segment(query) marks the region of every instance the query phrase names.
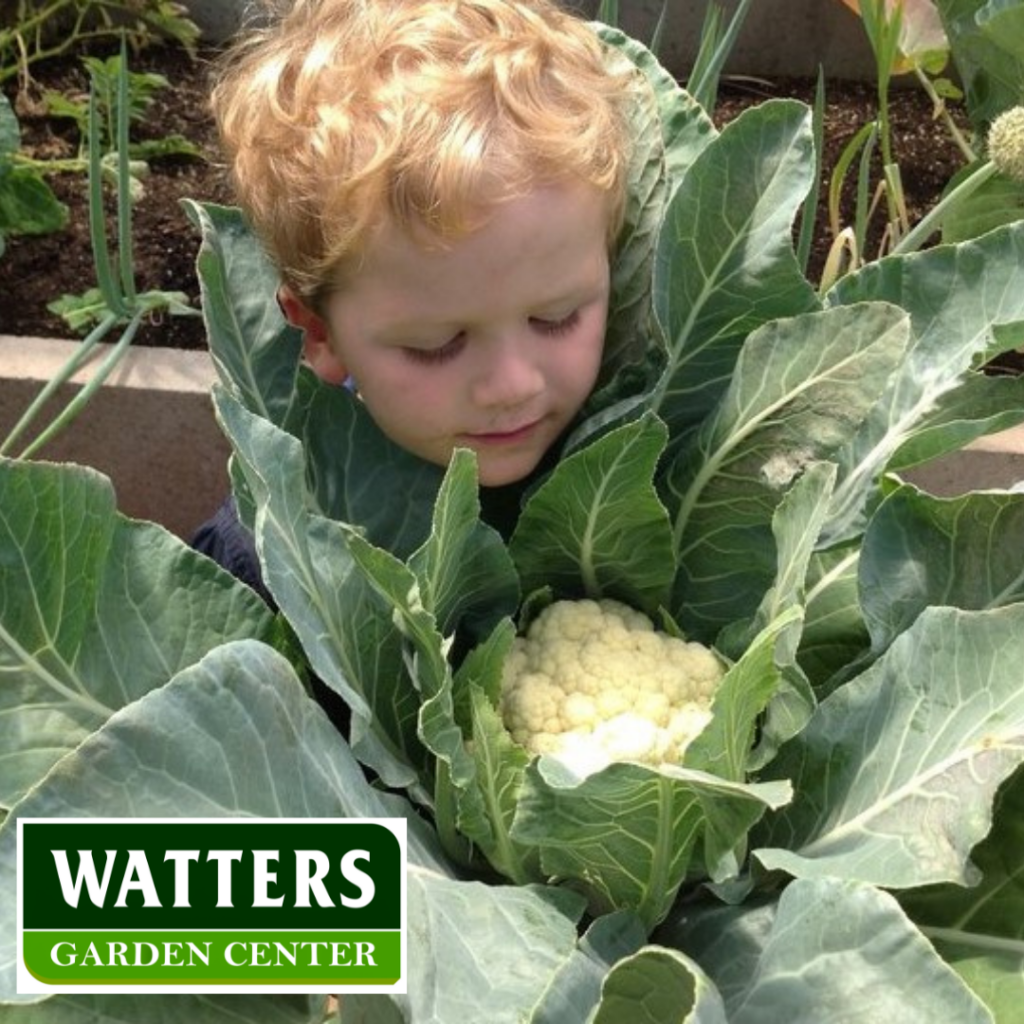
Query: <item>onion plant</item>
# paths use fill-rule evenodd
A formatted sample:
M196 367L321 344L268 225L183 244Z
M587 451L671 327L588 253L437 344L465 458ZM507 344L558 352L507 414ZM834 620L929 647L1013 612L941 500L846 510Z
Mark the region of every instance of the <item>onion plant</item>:
M198 316L183 293L158 290L137 291L133 261L131 188L132 170L129 154L129 75L123 41L118 71L115 136L116 214L115 229L116 259L111 256L104 202L103 126L95 83L90 91L87 132L89 224L97 286L90 315L96 323L69 358L39 392L0 446L1 455L13 455L18 442L36 425L45 405L78 373L97 358L99 362L88 381L62 409L18 452L21 458L30 457L73 422L120 363L146 318L164 313ZM116 335L114 344L100 345Z

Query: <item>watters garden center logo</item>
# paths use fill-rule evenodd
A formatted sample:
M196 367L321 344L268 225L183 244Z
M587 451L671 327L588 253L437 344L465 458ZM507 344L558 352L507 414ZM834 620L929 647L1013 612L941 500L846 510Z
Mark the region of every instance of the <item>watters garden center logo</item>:
M131 992L406 992L406 822L402 819L60 819L18 820L18 993Z

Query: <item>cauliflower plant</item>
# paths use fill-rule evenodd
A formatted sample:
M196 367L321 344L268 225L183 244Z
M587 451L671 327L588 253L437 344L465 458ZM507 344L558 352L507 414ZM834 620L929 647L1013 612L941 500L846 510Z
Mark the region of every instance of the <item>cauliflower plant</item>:
M501 715L514 740L533 754L555 755L579 775L587 775L615 761L631 761L651 765L678 764L686 747L711 718L710 705L725 668L706 646L657 632L650 618L618 601L605 600L557 601L536 617L524 637L517 637L506 663L502 686Z

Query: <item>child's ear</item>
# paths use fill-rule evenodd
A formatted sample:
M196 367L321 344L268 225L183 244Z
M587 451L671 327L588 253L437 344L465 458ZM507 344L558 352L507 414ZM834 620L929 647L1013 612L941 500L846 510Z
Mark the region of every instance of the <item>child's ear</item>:
M306 361L316 374L327 383L342 384L348 379L349 373L332 348L326 321L312 310L285 284L278 289L278 303L287 321L303 331L303 350Z

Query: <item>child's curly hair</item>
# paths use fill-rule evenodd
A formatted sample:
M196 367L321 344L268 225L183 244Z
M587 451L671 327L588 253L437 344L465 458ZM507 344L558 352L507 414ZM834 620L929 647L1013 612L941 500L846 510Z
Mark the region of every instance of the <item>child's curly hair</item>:
M582 180L608 193L610 239L616 233L624 207L629 143L627 98L631 81L606 67L602 44L591 27L548 0L296 0L274 24L251 34L225 55L211 100L240 204L275 261L286 283L313 308L342 281L371 233L387 216L407 230L424 227L437 239L457 237L480 223L488 207L543 185Z

